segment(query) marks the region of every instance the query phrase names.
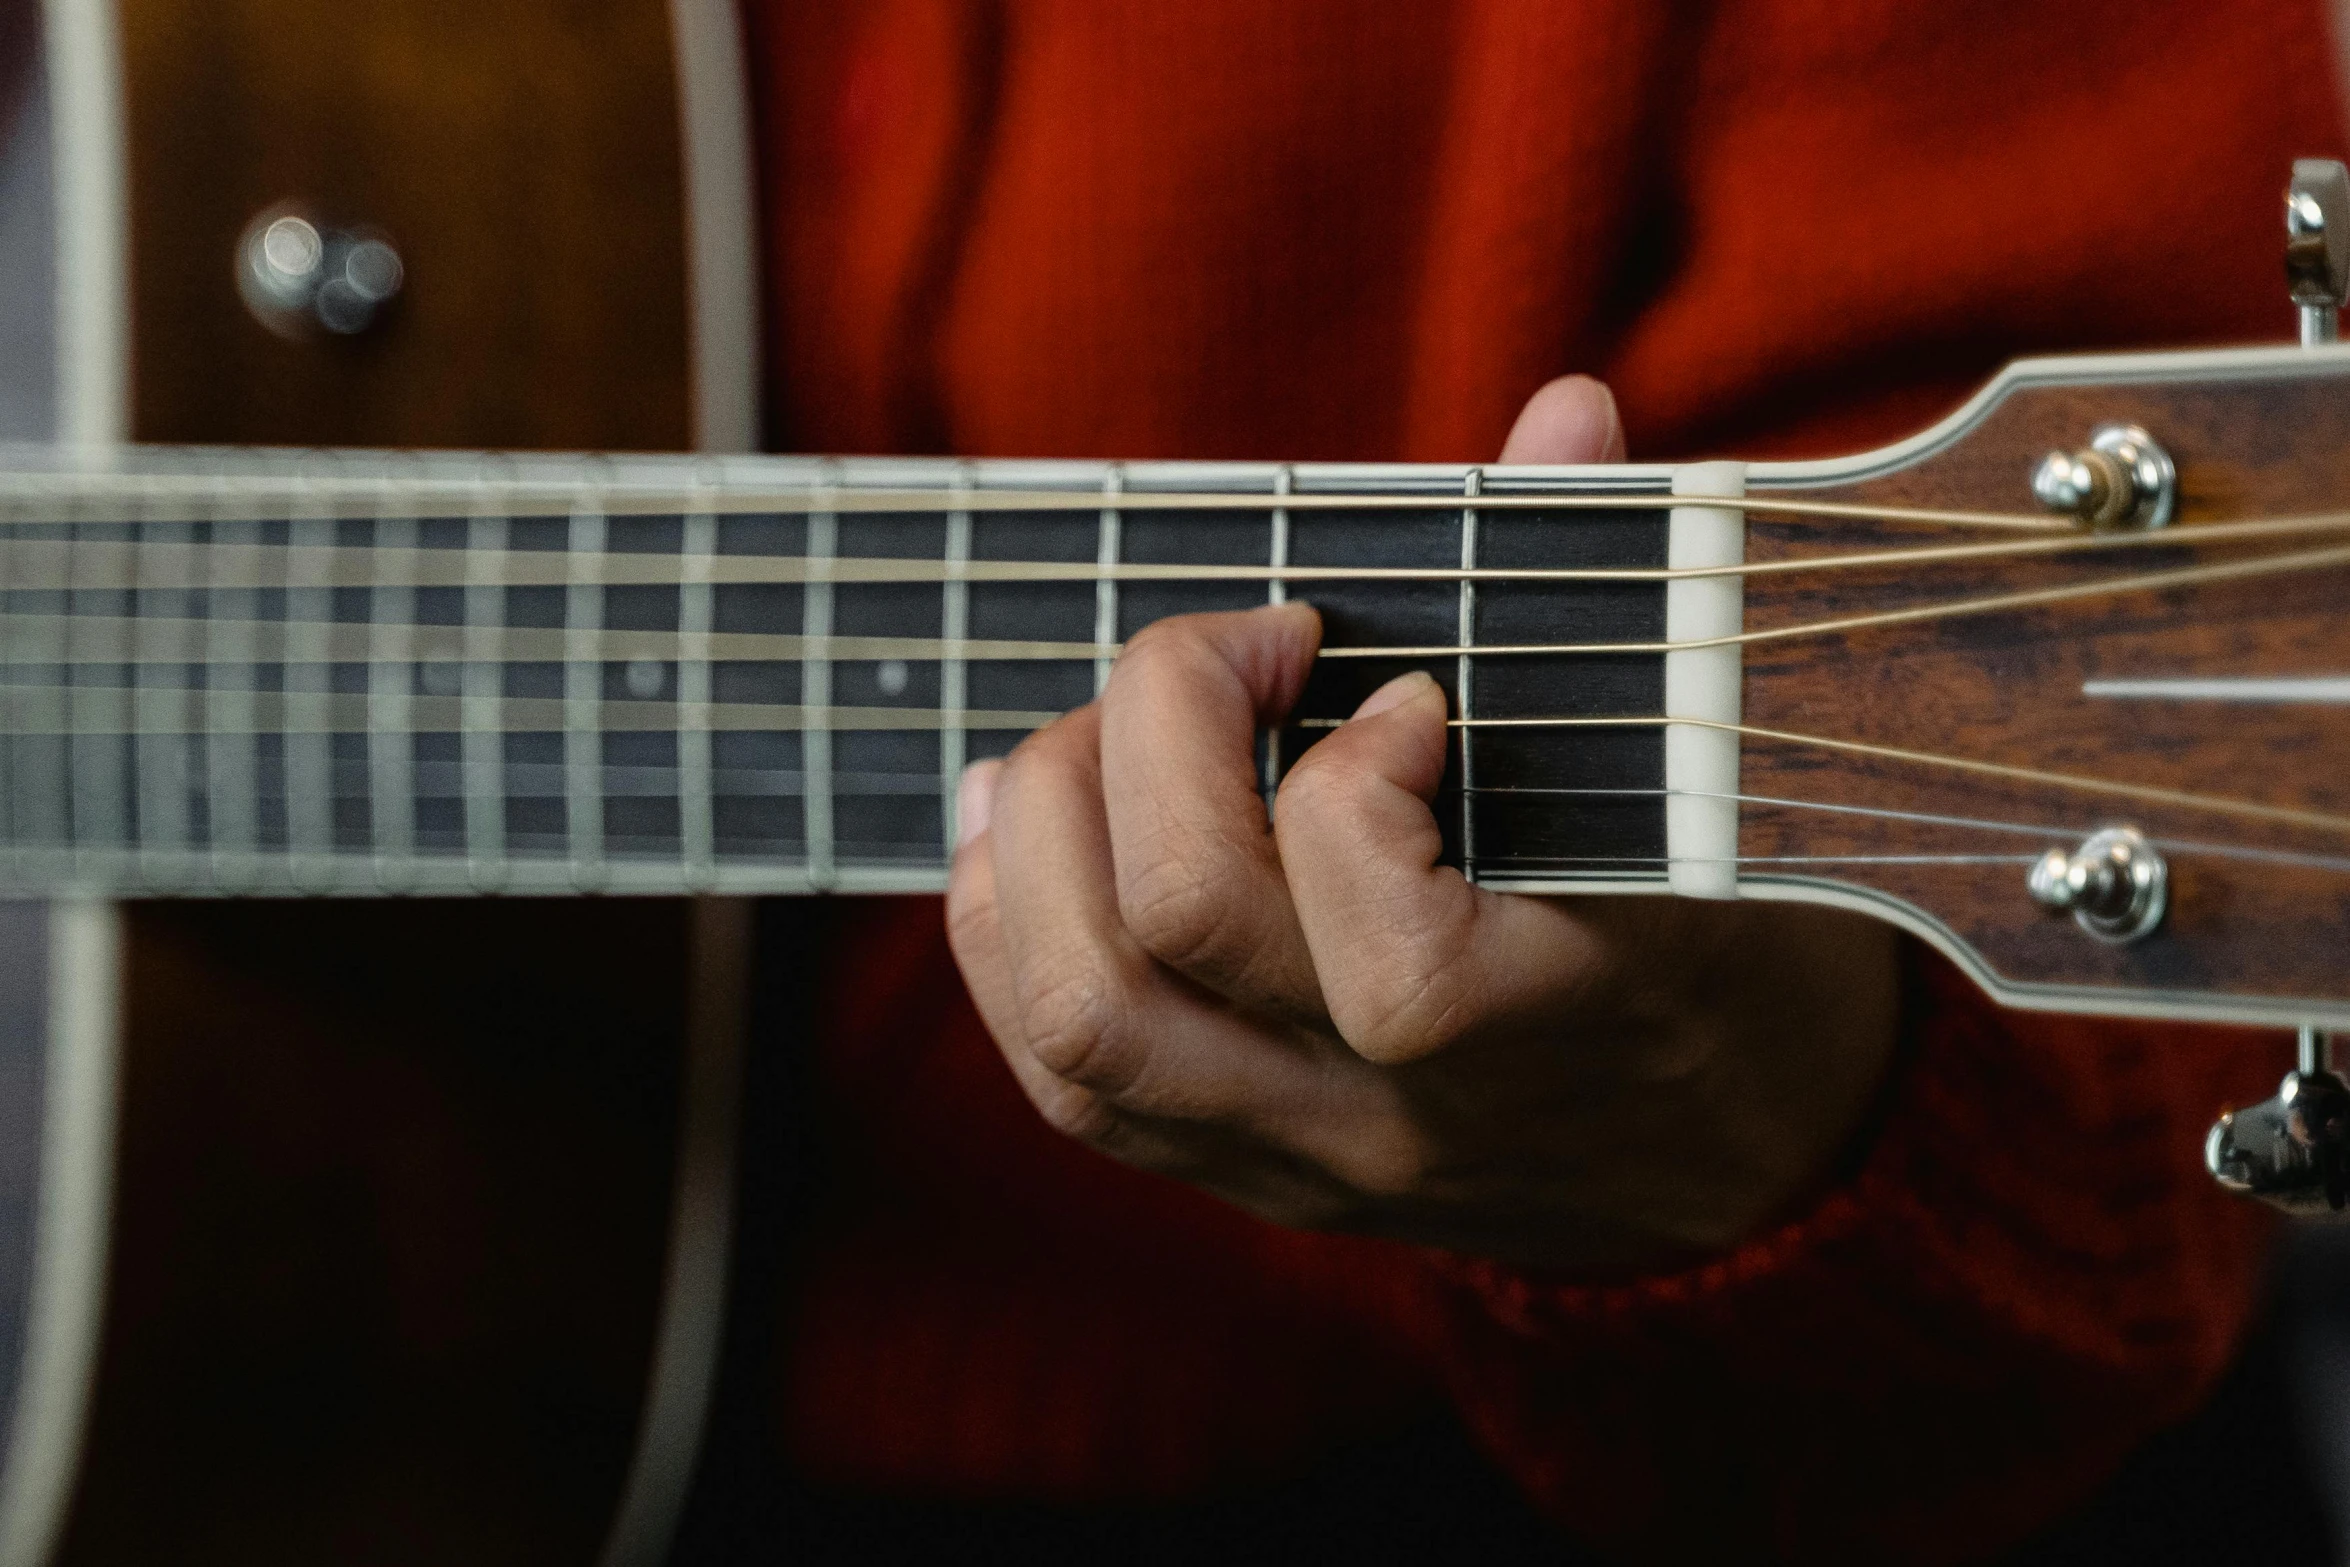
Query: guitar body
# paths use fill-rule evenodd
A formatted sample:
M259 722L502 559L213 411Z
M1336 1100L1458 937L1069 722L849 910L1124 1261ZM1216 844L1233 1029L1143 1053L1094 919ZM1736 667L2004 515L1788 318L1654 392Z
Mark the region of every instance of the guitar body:
M18 902L0 908L0 1563L657 1561L693 1464L723 1295L748 906L716 899ZM8 254L54 255L55 315L29 332L53 352L12 376L13 439L654 449L747 442L752 410L741 83L726 9L638 0L430 7L261 0L51 0L9 170ZM282 206L390 235L408 273L398 306L357 337L273 335L240 302L233 264L247 222ZM38 311L39 289L15 288L5 309Z
M588 1561L601 1547L633 1463L665 1302L692 938L687 906L674 900L574 901L144 903L121 905L118 1147L92 1400L58 1561Z

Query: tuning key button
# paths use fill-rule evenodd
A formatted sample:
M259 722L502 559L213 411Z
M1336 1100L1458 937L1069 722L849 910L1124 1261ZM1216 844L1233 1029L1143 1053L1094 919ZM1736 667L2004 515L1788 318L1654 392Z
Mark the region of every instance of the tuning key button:
M2297 159L2285 200L2286 247L2285 266L2291 300L2298 311L2301 345L2316 346L2338 340L2340 311L2350 292L2350 170L2336 160Z
M2133 425L2107 424L2094 431L2088 446L2071 452L2051 451L2040 460L2031 479L2034 495L2048 511L2076 517L2092 528L2103 530L2158 528L2170 522L2176 508L2177 475L2171 456L2143 429Z
M2222 1187L2301 1217L2343 1217L2350 1208L2350 1087L2334 1068L2330 1039L2312 1027L2300 1031L2300 1062L2273 1097L2254 1106L2222 1115L2206 1137L2206 1168Z
M2136 829L2119 827L2097 831L2071 852L2052 847L2035 863L2027 875L2027 889L2034 903L2053 913L2070 913L2081 929L2107 943L2126 944L2142 938L2159 926L2167 908L2167 863Z
M238 245L236 274L240 293L253 316L268 329L287 338L303 338L322 332L347 336L367 330L401 290L405 270L398 252L385 237L370 230L323 227L300 211L281 206L264 213L248 225Z

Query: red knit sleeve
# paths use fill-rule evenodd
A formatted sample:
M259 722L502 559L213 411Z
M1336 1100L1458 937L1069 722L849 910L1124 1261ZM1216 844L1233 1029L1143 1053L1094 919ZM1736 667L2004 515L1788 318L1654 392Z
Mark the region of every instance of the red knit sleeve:
M2001 1012L1945 964L1920 952L1913 966L1915 1047L1859 1172L1801 1219L1698 1271L1611 1287L1549 1285L1489 1264L1447 1262L1446 1367L1470 1422L1536 1496L1582 1534L1652 1555L1727 1548L1799 1558L1961 1559L2023 1535L2081 1500L2141 1439L2189 1413L2225 1364L2252 1302L2266 1227L2257 1210L2217 1191L2199 1169L2202 1134L2221 1106L2267 1094L2290 1057L2277 1035Z

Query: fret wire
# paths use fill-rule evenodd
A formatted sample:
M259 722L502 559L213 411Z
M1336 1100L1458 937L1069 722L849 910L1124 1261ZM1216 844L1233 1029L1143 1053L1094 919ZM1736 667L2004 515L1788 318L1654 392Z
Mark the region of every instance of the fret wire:
M299 880L306 856L327 856L333 847L333 804L328 780L332 743L325 719L330 680L324 648L331 605L331 590L325 585L322 553L300 548L304 543L332 544L335 525L331 503L300 506L288 521L289 550L282 671L288 727L280 740L289 863Z
M963 652L968 637L969 591L965 573L971 557L973 522L968 506L959 506L947 515L941 611L942 657L939 671L941 720L939 751L942 853L951 858L958 839L959 780L966 763L968 747L964 716L968 698L968 667ZM961 498L969 465L957 464L957 495Z
M35 842L47 848L61 866L72 867L75 861L74 815L75 795L74 745L69 733L59 735L36 761L44 785L34 792L39 807L34 813ZM66 606L53 635L37 650L33 665L54 667L61 688L60 703L70 719L70 696L61 689L70 675L72 594L61 595ZM62 520L63 548L70 553L74 545L76 531L73 518L78 506Z
M495 578L476 568L507 547L510 529L506 517L483 510L466 519L468 579L463 596L466 659L459 666L462 715L460 746L464 783L463 846L469 880L486 890L500 885L506 855L503 786L504 737L500 718L504 681L502 634L506 594Z
M1459 586L1458 637L1462 650L1457 659L1456 698L1458 710L1464 718L1473 715L1474 665L1470 650L1476 644L1476 580L1464 575ZM1473 880L1477 871L1473 812L1474 769L1470 727L1464 725L1459 731L1462 790L1460 804L1460 835L1463 874ZM1478 514L1474 507L1464 507L1460 514L1460 567L1465 574L1477 568ZM1464 483L1464 494L1472 498L1480 494L1482 470L1472 467Z
M134 590L132 655L134 684L166 700L186 682L186 662L148 662L136 628L145 627L150 616L184 619L191 613L189 585L196 577L191 524L172 521L157 522L139 519L132 533L142 542L140 578ZM189 741L184 735L140 735L133 744L133 763L138 801L138 844L142 855L177 859L185 854L189 843Z
M72 785L71 820L77 865L88 852L117 853L129 845L124 742L113 736L77 733L72 750ZM73 718L126 711L128 698L115 683L101 686L85 683L92 670L78 666L65 674ZM130 589L109 587L90 594L101 602L93 608L115 604L127 611ZM74 530L78 535L91 524L112 519L86 514ZM80 650L69 630L68 657L81 666Z
M1275 573L1267 581L1268 604L1286 603L1288 585L1278 573L1289 565L1291 534L1290 512L1286 506L1276 506L1270 515L1268 568ZM1274 723L1264 733L1264 762L1261 788L1269 813L1281 780L1283 727ZM1294 490L1294 468L1284 463L1276 471L1273 487L1275 495L1285 497Z
M38 774L32 753L43 737L9 734L0 737L0 760L5 766L0 782L7 792L0 796L0 834L5 834L12 853L22 853L33 838L33 815L46 791L35 782ZM12 532L0 533L0 583L15 582L19 537ZM0 683L13 687L18 677L17 645L13 639L0 639Z
M1118 642L1118 593L1116 580L1107 574L1108 569L1119 564L1122 550L1122 513L1115 504L1123 489L1123 469L1115 463L1105 468L1102 484L1103 500L1099 515L1096 594L1095 642L1102 650L1095 659L1095 690L1097 697L1106 686Z
M222 580L221 567L250 549L256 559L261 530L257 521L227 515L212 522L214 548L205 551L211 572L207 614L224 621L222 656L206 661L205 738L210 857L215 883L232 888L247 885L255 872L258 843L258 779L256 734L256 673L250 629L257 617L257 591L243 582Z
M810 718L800 731L804 774L803 827L808 880L813 891L827 891L835 881L832 778L833 764L829 710L832 700L832 663L821 650L801 665L801 708ZM834 605L833 585L825 571L837 554L837 515L812 503L806 520L805 557L808 564L803 600L802 632L820 650L831 633ZM833 467L825 466L823 495L830 496Z
M411 727L415 680L416 588L401 582L378 583L369 593L369 645L367 706L370 834L377 884L389 891L407 885L414 875L416 764ZM412 548L419 534L418 519L401 510L376 518L373 534L380 545Z
M598 645L604 619L604 591L593 572L594 561L606 548L608 526L593 492L584 488L569 519L567 541L571 580L566 587L563 672L564 684L564 776L566 836L577 886L589 891L603 885L606 838L604 803L605 793L601 713L603 666Z
M679 848L687 886L700 890L714 884L714 802L712 794L713 737L706 718L712 694L712 671L706 649L714 611L711 563L716 547L716 524L714 514L702 508L684 516L682 545L686 580L680 591L679 612L680 651L677 663ZM690 653L697 643L704 649L700 657Z

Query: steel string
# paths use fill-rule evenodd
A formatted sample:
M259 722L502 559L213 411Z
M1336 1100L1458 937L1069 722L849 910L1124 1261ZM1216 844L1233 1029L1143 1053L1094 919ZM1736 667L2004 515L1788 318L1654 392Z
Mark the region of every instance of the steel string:
M1751 578L2165 547L2199 547L2302 534L2350 532L2350 510L2121 533L2068 533L2058 538L1861 551L1701 567L1419 567L1064 561L937 561L926 558L838 557L815 563L795 555L720 554L713 562L714 581L726 585L801 585L813 578L838 584L1184 582L1359 582L1430 583L1666 582L1721 577ZM103 539L25 540L14 546L33 568L13 571L3 586L28 590L133 586L140 552L206 558L221 586L277 586L288 566L312 552L328 555L325 586L463 586L484 562L463 546L383 547L369 545L163 544ZM674 586L683 582L683 567L674 554L605 551L589 586ZM572 584L568 550L492 551L496 586L523 587ZM41 571L41 564L72 554L79 568L63 574Z
M490 483L409 478L394 481L158 475L0 474L0 508L55 502L115 501L127 506L203 505L202 520L278 521L292 505L336 507L443 501L455 515L493 503L499 514L514 518L567 517L583 490L594 490L607 517L679 515L696 509L722 516L769 516L985 513L1095 513L1101 509L1099 486L1067 490L942 490L812 486L782 490L742 487L723 492ZM2037 532L2076 531L2076 520L2044 514L1881 505L1764 494L1737 497L1731 508L1773 518L1865 521ZM1487 492L1479 497L1479 509L1543 511L1669 510L1692 502L1659 489L1608 493ZM1289 511L1408 512L1461 510L1458 488L1445 492L1396 491L1291 493L1280 502ZM1268 512L1276 497L1242 491L1121 491L1122 511ZM262 497L244 510L221 503L220 492L231 484ZM36 524L54 519L9 517L1 525ZM1484 472L1507 478L1498 465Z
M2350 545L2320 550L2291 552L2149 572L2137 572L1978 598L1957 598L1856 615L1833 617L1703 639L1582 643L1373 645L1324 647L1318 656L1337 659L1564 656L1635 653L1653 654L1721 646L1754 644L2010 610L2109 594L2157 590L2299 570L2317 570L2350 563ZM939 658L1094 659L1102 655L1101 643L1002 640L1003 653L973 652L969 641L909 638L859 638L863 651L842 656L930 660ZM1379 571L1409 572L1412 580L1443 581L1482 580L1592 580L1593 573L1505 568L1452 568L1415 572L1408 568L1326 568L1321 574L1330 579L1377 580ZM1060 562L1072 568L1066 576L1004 580L1202 580L1197 567L1168 567L1161 574L1148 567L1105 568ZM1225 567L1239 580L1288 580L1302 568ZM125 570L100 576L68 578L74 588L129 585L136 580L135 571ZM1757 574L1757 567L1701 568L1648 574L1636 580L1667 580L1676 575ZM564 551L506 552L509 559L547 556L548 567L542 574L553 580L568 558ZM330 576L327 586L382 586L387 579L381 573L361 572L340 580ZM110 549L123 556L123 565L140 546L82 544L79 553ZM196 619L186 623L205 626L292 625L294 620L248 623ZM555 586L555 582L537 582L527 573L506 576L499 586ZM719 582L746 580L725 570L726 563L744 558L721 556L712 576ZM602 585L637 585L643 580L632 573L605 579ZM834 581L948 580L943 575L933 578L822 578ZM206 553L214 557L222 550L251 548L290 550L292 546L215 546ZM464 550L450 550L446 564L461 569L468 559ZM444 582L420 575L417 586L462 586L462 580ZM135 616L120 618L148 629L166 623ZM831 640L802 638L802 644L830 652ZM799 656L783 652L779 650L735 656L772 658ZM255 577L252 586L275 586L283 567L267 579ZM0 629L34 617L0 615ZM213 577L213 585L245 581L225 574ZM811 580L806 574L793 578L756 578L760 582ZM327 622L331 625L367 626L373 621ZM676 576L658 578L655 585L672 585ZM2337 527L2350 527L2350 514L2344 514ZM768 635L755 633L713 633L745 637ZM645 561L664 562L667 556L645 556ZM572 580L566 570L558 579L567 584ZM1868 563L1886 563L1882 555Z

